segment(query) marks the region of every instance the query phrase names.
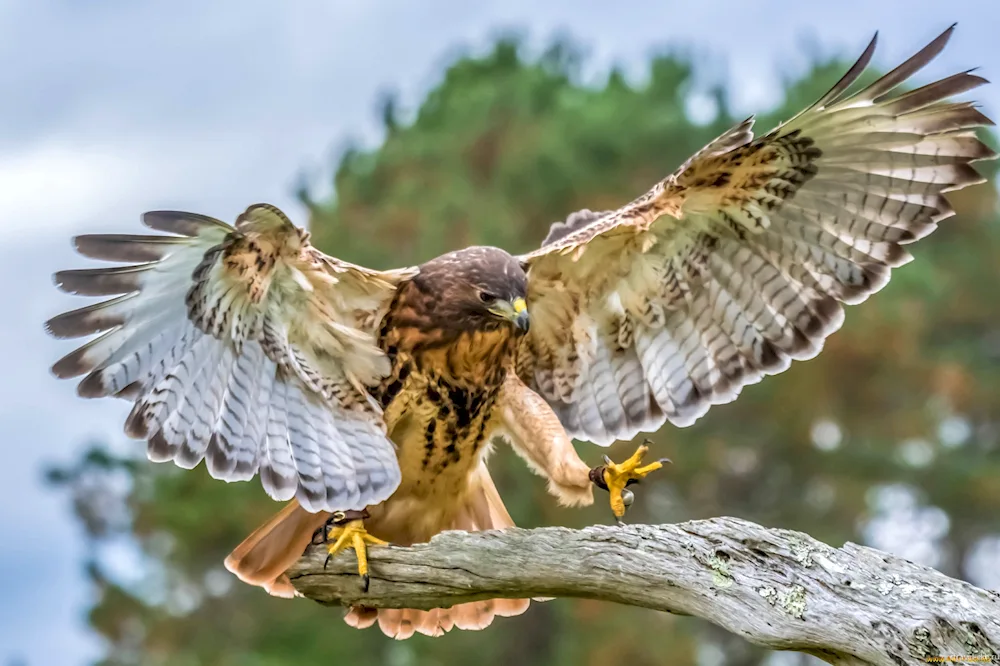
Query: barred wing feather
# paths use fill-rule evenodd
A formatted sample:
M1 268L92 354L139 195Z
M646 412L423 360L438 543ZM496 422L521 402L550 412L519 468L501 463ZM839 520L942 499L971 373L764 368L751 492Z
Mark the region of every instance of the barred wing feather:
M100 334L53 365L58 378L83 376L77 391L84 397L119 396L136 401L125 427L130 436L148 441L148 457L192 469L204 459L211 476L229 481L248 480L259 474L266 492L278 501L295 497L310 511L360 508L387 499L401 479L394 447L386 436L381 411L366 392L389 372L389 361L374 344L374 330L405 271L375 272L324 255L308 244L308 234L297 228L276 208L261 204L250 207L233 226L203 215L163 211L144 214L145 225L169 235L88 235L75 238L76 250L89 258L130 263L119 267L61 271L55 276L59 288L71 293L114 298L54 317L46 325L51 334L65 339Z
M986 82L967 71L901 94L895 90L938 54L951 36L951 28L899 67L854 94L847 93L872 58L875 40L842 79L813 105L760 139L753 139L751 118L725 133L641 197L616 211L601 214L583 211L556 225L542 248L521 258L527 264L532 327L518 355L518 373L547 399L572 435L603 445L658 428L666 419L678 426L689 426L713 405L732 401L744 386L786 369L793 359L811 359L843 321L843 304L860 303L887 283L891 270L912 259L903 246L931 233L942 219L954 214L943 193L984 181L971 163L996 156L975 135L976 128L992 124L972 103L949 100Z

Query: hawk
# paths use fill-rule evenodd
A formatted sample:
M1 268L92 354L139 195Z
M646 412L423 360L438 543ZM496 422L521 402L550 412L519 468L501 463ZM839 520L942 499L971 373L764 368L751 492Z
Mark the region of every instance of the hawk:
M517 257L492 247L466 247L410 268L377 272L327 255L310 245L309 236L272 205L254 204L230 225L207 216L176 212L146 212L142 221L160 235L83 235L74 240L81 255L127 265L59 272L55 281L65 292L111 299L51 318L46 328L60 338L100 335L54 364L57 377L83 376L78 391L83 397L118 396L135 402L124 428L130 436L147 441L148 458L191 468L204 461L210 475L230 482L258 477L269 496L290 504L238 546L225 563L239 578L283 597L295 593L285 573L317 534L333 553L351 547L367 586L367 545L419 543L446 529L485 530L513 525L485 466L491 440L502 437L547 481L550 492L564 505L590 505L595 485L608 492L615 517L623 516L631 484L661 466L642 462L645 446L624 463L589 466L577 455L571 437L604 445L670 424L688 427L713 405L733 401L744 386L786 369L792 360L812 358L843 321L843 304L860 303L887 283L891 270L911 260L904 246L934 231L938 222L954 214L943 193L984 181L971 163L996 156L974 133L991 122L971 103L949 100L986 82L968 71L903 93L897 89L941 51L953 31L951 27L917 54L867 87L849 92L872 57L875 39L839 82L814 104L766 135L754 139L751 118L725 132L639 198L612 212L580 211L553 225L541 249ZM427 611L353 608L346 621L357 628L375 624L395 638L488 626L494 617L523 613L529 600L492 600Z

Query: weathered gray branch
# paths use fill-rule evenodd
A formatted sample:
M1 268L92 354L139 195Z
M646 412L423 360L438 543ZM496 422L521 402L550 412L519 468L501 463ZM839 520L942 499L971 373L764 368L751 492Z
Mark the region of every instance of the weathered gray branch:
M325 549L313 546L289 573L296 588L307 597L327 604L422 608L446 607L461 602L497 597L576 597L597 599L704 618L756 644L771 648L806 652L836 664L924 664L936 657L977 656L979 662L1000 659L1000 596L891 555L850 543L835 549L801 533L767 528L732 517L670 525L633 525L621 527L517 529L480 533L447 532L420 546L369 548L372 576L369 593L361 592L352 553L337 555L324 570Z

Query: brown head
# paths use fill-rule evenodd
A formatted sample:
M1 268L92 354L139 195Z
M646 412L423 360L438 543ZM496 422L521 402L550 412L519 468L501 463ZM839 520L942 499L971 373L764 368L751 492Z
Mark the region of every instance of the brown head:
M413 278L413 285L423 298L425 307L423 314L429 328L455 332L476 331L490 331L507 328L521 334L528 330L529 319L525 301L527 286L526 275L519 261L505 251L490 247L471 247L442 255L420 266L418 275Z
M471 247L440 256L420 266L417 274L401 287L397 298L383 322L379 344L387 350L426 351L450 345L470 334L496 334L494 342L500 343L528 330L528 315L525 302L526 276L518 260L502 250L488 247Z

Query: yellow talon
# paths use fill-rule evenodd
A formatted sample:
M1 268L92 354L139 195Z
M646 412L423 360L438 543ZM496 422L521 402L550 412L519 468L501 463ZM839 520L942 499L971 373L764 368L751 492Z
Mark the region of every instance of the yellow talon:
M663 467L663 463L671 461L665 458L645 465L641 464L643 458L648 451L648 445L644 443L638 447L634 454L629 459L617 465L606 456L604 457L605 465L599 469L601 473L601 480L608 491L612 510L617 522L621 523L626 510L632 499L632 493L626 489L627 485L638 482L650 473Z
M370 580L368 570L367 545L388 545L388 543L367 533L362 519L355 519L339 525L335 524L328 526L326 534L328 555L327 560L349 547L354 550L357 558L358 566L358 572L361 578L364 591L368 591ZM335 541L329 541L335 537Z

